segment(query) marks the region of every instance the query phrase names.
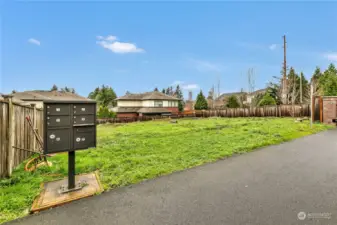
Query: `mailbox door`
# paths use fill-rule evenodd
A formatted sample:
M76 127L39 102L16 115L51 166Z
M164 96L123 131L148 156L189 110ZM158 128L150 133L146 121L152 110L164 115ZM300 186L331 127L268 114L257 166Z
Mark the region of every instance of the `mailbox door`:
M47 115L70 115L70 105L68 104L51 104L47 105Z
M72 149L71 142L71 130L70 128L66 128L64 129L51 129L47 131L47 138L46 136L47 142L47 146L48 152L46 153L55 153L59 152L68 151L71 149Z
M74 144L74 148L75 150L80 149L84 149L92 147L96 147L95 126L90 126L88 127L82 127L74 128L74 134L73 138Z
M59 116L53 115L55 116L47 116L47 126L50 127L61 127L70 126L71 124L70 120L70 116Z
M81 124L94 124L95 122L95 115L77 115L73 117L74 119L73 118L74 125Z
M80 115L91 114L95 114L95 104L91 104L90 103L86 104L74 104L73 107L73 111L74 115Z

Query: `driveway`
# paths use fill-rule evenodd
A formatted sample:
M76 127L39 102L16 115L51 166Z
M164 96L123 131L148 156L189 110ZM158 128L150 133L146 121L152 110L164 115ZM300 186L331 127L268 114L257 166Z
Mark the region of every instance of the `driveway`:
M337 224L337 130L331 130L314 135L309 136L276 146L271 146L246 154L165 176L127 187L119 188L101 195L85 199L15 221L8 224L41 225L75 225L110 224L129 225L133 224L142 225L161 225L165 224L184 225L221 225L225 224L232 225L263 225L318 224ZM300 215L302 220L298 219L298 212L305 212Z

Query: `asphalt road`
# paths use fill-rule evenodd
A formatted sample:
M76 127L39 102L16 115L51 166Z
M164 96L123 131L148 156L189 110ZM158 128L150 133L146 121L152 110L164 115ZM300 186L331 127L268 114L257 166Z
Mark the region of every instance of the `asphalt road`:
M246 154L165 176L139 184L123 188L119 188L101 195L77 201L67 205L14 221L8 224L41 225L91 225L95 224L144 225L184 224L199 225L237 225L254 225L326 224L337 225L337 129L295 140L281 145L268 147ZM298 212L305 212L306 219L298 220ZM318 216L324 217L318 220Z

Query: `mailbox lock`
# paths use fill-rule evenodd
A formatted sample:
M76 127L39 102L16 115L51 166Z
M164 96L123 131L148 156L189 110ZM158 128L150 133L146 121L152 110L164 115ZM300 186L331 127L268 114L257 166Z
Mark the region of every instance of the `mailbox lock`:
M52 133L50 136L50 139L54 139L55 137L54 133L53 135Z
M77 139L76 137L76 142L80 142L81 140L81 138L79 136Z

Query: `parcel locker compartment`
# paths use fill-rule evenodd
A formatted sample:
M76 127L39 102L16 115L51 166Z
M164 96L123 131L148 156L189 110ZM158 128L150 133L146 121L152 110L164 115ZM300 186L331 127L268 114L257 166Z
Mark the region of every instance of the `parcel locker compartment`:
M71 124L70 120L70 116L47 116L47 126L50 127L63 127L70 126Z
M76 116L74 115L73 119L73 123L76 124L94 124L95 122L95 116L93 115L76 115Z
M47 141L47 146L48 152L46 153L55 153L60 152L67 151L71 150L71 130L70 128L68 129L58 129L48 130L46 139Z
M95 114L95 106L97 105L93 104L89 104L90 103L86 104L74 104L73 107L73 111L74 115L80 115L91 114Z
M96 138L95 127L93 126L89 127L84 127L74 128L74 137L73 135L74 143L74 149L84 149L92 147L96 147Z
M68 104L49 104L45 107L47 107L47 113L48 117L50 115L70 115L70 105Z

